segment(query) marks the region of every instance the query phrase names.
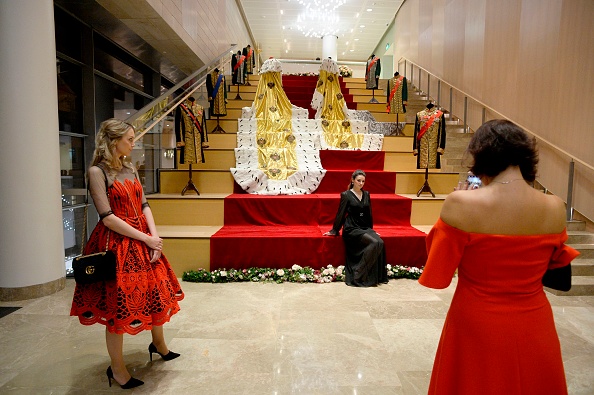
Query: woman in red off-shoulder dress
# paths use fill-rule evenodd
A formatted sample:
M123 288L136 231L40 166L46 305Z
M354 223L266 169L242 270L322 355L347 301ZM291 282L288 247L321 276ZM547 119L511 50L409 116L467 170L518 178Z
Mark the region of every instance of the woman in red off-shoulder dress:
M538 159L533 140L521 129L509 121L493 120L480 127L471 140L468 150L474 161L470 170L481 178L484 187L473 190L459 190L449 195L444 203L440 217L427 238L428 260L419 282L430 288L444 288L449 285L456 270L458 274L457 287L446 318L434 363L428 394L506 394L566 394L567 390L560 346L551 308L543 289L542 279L546 271L567 266L579 253L564 244L567 239L564 203L556 197L544 194L532 188L528 183L534 181Z
M143 385L141 381L130 376L123 359L123 333L137 334L145 330L151 330L153 340L148 349L151 360L153 353L158 353L165 360L172 360L180 355L169 350L165 341L162 327L179 309L178 301L183 300L183 293L176 277L162 251L163 243L157 232L152 214L135 169L123 160L124 155L129 157L134 146L134 129L128 124L115 119L109 119L101 124L96 140L96 146L92 165L89 171L89 182L90 192L101 219L93 231L85 248L85 255L110 249L117 257L116 279L112 281L76 286L70 315L78 317L83 325L99 323L106 326L106 343L111 362L106 372L110 386L113 379L125 389Z

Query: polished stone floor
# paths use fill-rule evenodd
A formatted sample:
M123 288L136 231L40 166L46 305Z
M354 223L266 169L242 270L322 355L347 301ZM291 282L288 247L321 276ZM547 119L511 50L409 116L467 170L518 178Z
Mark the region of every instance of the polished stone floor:
M165 363L156 354L154 363L149 362L147 347L150 342L150 333L125 337L124 350L127 363L134 376L146 382L131 393L187 394L426 394L437 343L455 284L444 290L430 290L411 280L391 280L389 284L367 289L350 288L341 283L323 284L262 284L256 283L210 284L181 283L187 295L181 303L182 310L165 327L165 335L172 350L182 353L182 357ZM68 315L74 286L73 280L68 280L66 289L54 295L24 302L0 303L0 306L22 306L22 308L0 319L0 394L84 394L122 391L118 386L108 387L105 371L109 363L104 341L104 328L98 325L86 327ZM594 394L594 297L564 297L549 295L561 341L570 394Z

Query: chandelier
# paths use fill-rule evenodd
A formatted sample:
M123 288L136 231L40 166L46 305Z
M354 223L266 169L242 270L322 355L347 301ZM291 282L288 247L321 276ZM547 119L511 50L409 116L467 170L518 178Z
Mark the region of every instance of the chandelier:
M340 18L336 10L342 5L346 3L346 0L296 0L299 4L304 6L305 10L299 14L295 23L295 27L306 37L316 37L320 38L327 35L336 35L340 30Z

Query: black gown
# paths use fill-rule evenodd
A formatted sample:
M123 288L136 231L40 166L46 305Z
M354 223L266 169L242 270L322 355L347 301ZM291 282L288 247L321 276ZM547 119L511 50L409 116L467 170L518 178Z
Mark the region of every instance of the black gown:
M371 204L369 192L363 191L361 202L350 189L341 193L341 198L338 212L333 226L332 233L340 234L340 229L344 228L342 236L345 246L346 257L345 272L345 281L347 285L363 287L367 287L388 282L387 273L384 242L373 229Z

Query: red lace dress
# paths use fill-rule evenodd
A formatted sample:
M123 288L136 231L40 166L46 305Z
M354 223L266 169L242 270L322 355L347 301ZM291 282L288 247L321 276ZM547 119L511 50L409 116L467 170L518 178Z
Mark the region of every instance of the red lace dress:
M182 300L184 296L179 283L164 254L155 263L150 263L149 250L145 243L117 233L108 229L100 220L92 232L83 254L89 254L104 251L109 236L109 247L117 256L117 275L115 281L85 285L76 284L70 316L79 316L80 324L87 325L99 323L107 326L108 330L113 333L137 334L143 331L152 329L153 324L159 326L169 321L171 316L179 311L178 301ZM90 172L90 185L93 199L99 213L110 211L133 227L149 235L149 230L145 216L142 212L142 205L145 201L142 186L131 170L124 168L109 187L109 199L106 193L105 179L100 169L94 166Z

